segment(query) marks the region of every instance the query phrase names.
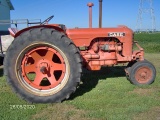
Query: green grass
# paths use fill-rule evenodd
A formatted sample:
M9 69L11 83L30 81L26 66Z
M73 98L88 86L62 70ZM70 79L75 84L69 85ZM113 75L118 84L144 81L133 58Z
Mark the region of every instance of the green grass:
M77 90L71 97L70 99L63 102L64 103L52 104L31 104L36 107L33 109L23 107L29 105L31 105L25 101L21 99L11 90L6 81L3 75L3 68L0 68L0 113L0 120L31 120L29 119L38 120L156 120L160 119L160 58L160 53L156 52L160 49L160 47L151 47L152 50L149 50L150 44L154 44L153 46L159 43L160 34L154 36L153 34L136 34L135 38L141 38L139 41L141 46L144 46L148 53L145 54L145 57L155 65L157 70L157 76L155 82L151 85L143 86L139 87L133 85L126 79L124 71L124 67L119 67L119 66L111 68L104 68L100 71L95 72L91 71L83 71L82 81L79 88ZM18 105L18 107L14 107L14 105ZM22 108L19 107L22 105Z
M139 34L135 34L135 38L134 36L135 41L138 41L140 45L144 48L145 52L150 53L160 53L160 33L150 33L152 34L145 33L141 33Z

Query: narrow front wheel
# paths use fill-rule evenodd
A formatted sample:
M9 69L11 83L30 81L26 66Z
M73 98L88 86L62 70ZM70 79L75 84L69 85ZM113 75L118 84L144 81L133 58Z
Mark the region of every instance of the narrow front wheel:
M132 83L136 85L145 85L152 84L154 82L156 75L156 70L152 63L151 63L146 60L144 61L139 61L132 65L129 69L130 69L129 72L129 77L128 77L131 82Z

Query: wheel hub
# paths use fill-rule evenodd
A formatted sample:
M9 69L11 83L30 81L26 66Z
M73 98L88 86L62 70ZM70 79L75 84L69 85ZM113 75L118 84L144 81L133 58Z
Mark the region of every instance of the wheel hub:
M38 48L34 48L31 50L26 54L25 55L22 61L22 74L25 81L31 86L38 89L42 90L46 90L54 88L59 85L60 85L64 78L66 71L66 65L64 59L60 53L61 52L59 52L53 48L47 47L36 47Z
M152 76L152 72L151 72L150 68L146 67L142 67L138 69L135 75L136 80L140 83L146 83L150 80Z
M38 67L40 72L43 74L48 74L46 73L50 72L50 64L47 62L43 60L44 61L40 62L38 66L40 67Z
M148 75L144 72L143 72L140 74L141 78L145 80L147 76Z

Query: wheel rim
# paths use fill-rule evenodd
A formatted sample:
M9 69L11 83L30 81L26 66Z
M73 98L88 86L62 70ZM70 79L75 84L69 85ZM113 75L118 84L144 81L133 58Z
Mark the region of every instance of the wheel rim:
M30 92L43 96L45 96L49 94L54 94L61 90L64 87L68 80L69 74L69 66L68 61L65 55L60 49L53 45L44 43L35 43L22 50L22 51L17 59L16 68L16 72L19 79L18 79L22 86ZM22 64L17 64L20 63Z
M136 71L135 76L136 80L140 83L146 83L150 81L152 77L152 72L150 68L146 67L142 67L140 68Z

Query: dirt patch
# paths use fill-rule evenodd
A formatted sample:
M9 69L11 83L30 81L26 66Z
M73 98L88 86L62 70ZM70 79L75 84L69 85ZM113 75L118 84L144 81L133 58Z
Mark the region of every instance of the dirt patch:
M139 95L146 96L150 95L156 91L155 89L148 89L136 88L138 89L134 89L134 90L129 92L129 95L131 93L135 93Z
M36 120L40 120L38 119L44 120L42 119L46 120L44 119L51 120L95 120L97 119L93 119L85 118L85 116L87 113L86 111L80 110L71 105L66 105L68 104L59 103L61 104L54 104L46 108L32 116L31 119Z
M141 114L135 116L133 120L160 120L160 105L159 107L155 107L150 109L149 111L143 113L139 113Z

